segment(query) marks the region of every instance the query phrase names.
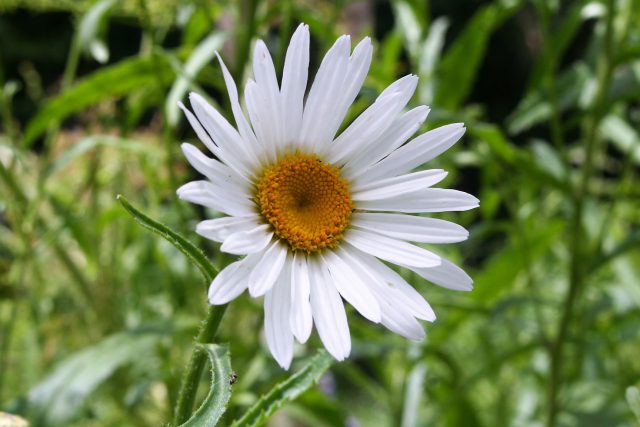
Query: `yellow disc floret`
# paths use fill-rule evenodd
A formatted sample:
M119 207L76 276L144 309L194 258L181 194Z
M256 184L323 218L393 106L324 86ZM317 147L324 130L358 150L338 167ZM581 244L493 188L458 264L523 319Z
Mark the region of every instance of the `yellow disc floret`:
M293 154L285 157L265 170L262 176L257 182L256 201L262 215L273 227L276 235L287 242L293 250L302 250L309 253L318 252L327 247L334 247L342 237L344 231L348 225L353 206L350 196L348 182L341 178L339 169L322 161L316 156L300 154Z

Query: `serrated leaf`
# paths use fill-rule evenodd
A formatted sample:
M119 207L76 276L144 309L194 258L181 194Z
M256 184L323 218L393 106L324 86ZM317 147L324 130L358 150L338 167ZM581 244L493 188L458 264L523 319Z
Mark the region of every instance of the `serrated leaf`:
M173 230L169 227L150 218L132 206L123 195L118 195L117 199L128 213L132 215L136 221L144 227L159 235L169 242L185 255L201 272L207 281L211 282L217 273L216 269L208 260L202 250L198 248L192 243L181 235Z
M327 370L333 362L333 358L324 350L320 350L309 362L304 368L286 380L277 385L257 402L238 420L234 421L232 427L255 427L264 425L271 415L278 409L287 402L292 401L318 381Z
M112 66L104 67L85 78L54 98L48 101L33 119L28 123L24 135L24 144L28 147L53 124L58 123L74 113L80 111L105 99L124 95L139 88L147 86L151 82L155 82L160 74L160 79L166 80L172 69L165 63L161 61L154 61L150 58L137 57L124 60Z
M211 366L211 384L209 392L201 405L187 422L183 423L180 427L211 427L215 426L226 409L231 393L230 378L232 374L228 346L224 345L206 344L199 347L207 353Z

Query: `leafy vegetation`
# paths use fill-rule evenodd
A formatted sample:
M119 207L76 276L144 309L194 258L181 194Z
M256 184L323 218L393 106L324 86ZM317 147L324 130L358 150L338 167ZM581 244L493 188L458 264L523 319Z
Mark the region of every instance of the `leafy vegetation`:
M330 426L631 426L640 423L640 211L640 4L637 0L572 1L530 0L459 1L394 0L389 2L222 1L80 1L10 0L0 3L0 410L25 417L32 426L213 425ZM469 130L461 143L429 165L450 170L447 186L474 193L482 202L477 211L440 215L469 227L469 241L435 250L463 265L476 282L470 294L441 290L412 273L400 272L430 301L438 316L423 342L410 342L348 312L354 352L348 361L333 364L316 337L297 349L292 370L282 371L267 352L262 333L262 302L243 296L226 307L209 309L205 289L218 270L235 259L193 232L198 220L216 215L177 200L175 189L194 176L179 150L181 140L198 142L174 104L194 89L232 117L215 51L220 50L238 83L250 77L250 54L255 38L264 38L280 70L288 39L298 22L308 22L312 35L311 70L340 33L351 33L353 42L369 34L376 45L372 69L346 122L365 108L384 87L407 72L421 77L412 105L428 104L433 109L422 131L450 122L464 122Z

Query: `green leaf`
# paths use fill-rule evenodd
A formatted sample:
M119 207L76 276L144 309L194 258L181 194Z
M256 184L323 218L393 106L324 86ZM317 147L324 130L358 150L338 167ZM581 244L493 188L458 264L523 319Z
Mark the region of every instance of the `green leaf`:
M226 409L231 393L230 379L232 374L228 347L226 345L206 344L199 347L207 353L211 366L211 386L209 392L201 405L189 420L181 425L181 427L211 427L215 426Z
M333 362L333 358L324 350L320 350L309 362L304 368L283 382L277 385L257 402L238 420L234 421L232 426L237 427L243 427L250 426L255 427L264 425L271 415L284 404L289 401L293 400L317 382L327 370Z
M154 351L154 348L165 335L167 328L158 328L158 330L146 330L121 332L108 337L95 345L84 349L63 360L50 374L29 391L28 397L29 409L34 419L46 421L46 426L66 425L93 391L110 376L116 369L133 362L140 361Z
M172 87L167 97L165 105L168 123L173 127L177 124L179 117L179 109L177 103L182 99L200 70L214 57L217 50L220 49L227 36L226 34L217 32L210 35L206 38L196 47L184 66L181 74Z
M161 61L154 61L150 58L137 57L124 60L112 66L102 68L79 82L54 98L48 101L33 119L28 123L24 135L24 144L28 147L53 124L58 123L74 113L82 110L98 102L108 98L121 96L138 89L146 87L151 82L156 81L158 74L162 80L167 80L171 72L171 68L165 63Z
M132 206L123 195L118 195L117 199L128 213L141 225L162 237L173 245L185 255L201 272L207 281L211 282L217 273L216 269L208 260L202 250L198 248L192 243L178 233L167 226L156 221L150 218Z
M481 64L491 35L498 26L521 6L522 2L515 2L507 7L500 4L492 4L479 9L471 19L461 34L453 43L443 57L437 71L438 82L436 86L435 100L434 105L450 110L455 110L464 102L470 91L477 75L477 71Z
M108 20L109 11L115 3L115 0L100 0L89 9L80 22L78 30L78 41L83 52L90 53L99 63L106 63L109 58L109 50L105 43L101 38L103 30Z

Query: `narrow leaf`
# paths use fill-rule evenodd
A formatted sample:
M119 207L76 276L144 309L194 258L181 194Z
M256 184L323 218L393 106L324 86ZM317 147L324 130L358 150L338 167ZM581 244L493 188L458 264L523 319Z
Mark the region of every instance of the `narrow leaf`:
M221 48L222 44L226 38L226 34L217 32L210 35L202 41L194 50L182 69L182 73L173 85L167 97L165 107L169 124L173 126L178 122L179 114L178 102L182 100L188 89L200 70L214 57L217 50Z
M304 368L283 382L278 384L255 404L238 420L234 421L232 427L260 426L264 425L271 415L285 403L293 400L317 382L327 370L330 366L333 360L331 356L325 351L321 349L310 361Z
M232 374L228 347L226 345L206 344L199 347L207 353L211 366L211 386L209 392L201 405L191 418L180 427L199 427L204 426L211 427L215 426L226 409L231 393L230 379Z
M139 224L164 238L184 254L201 272L207 281L211 282L217 273L216 269L208 260L202 250L198 248L188 240L167 226L156 221L150 218L132 206L123 195L118 195L117 200L121 203L124 208Z
M166 63L159 61L154 61L150 58L137 57L124 60L112 66L102 68L92 74L49 101L27 125L24 135L24 144L28 147L54 123L58 123L73 113L80 111L104 99L121 96L138 89L148 86L149 82L156 81L158 74L162 80L166 80L171 71L170 67Z

